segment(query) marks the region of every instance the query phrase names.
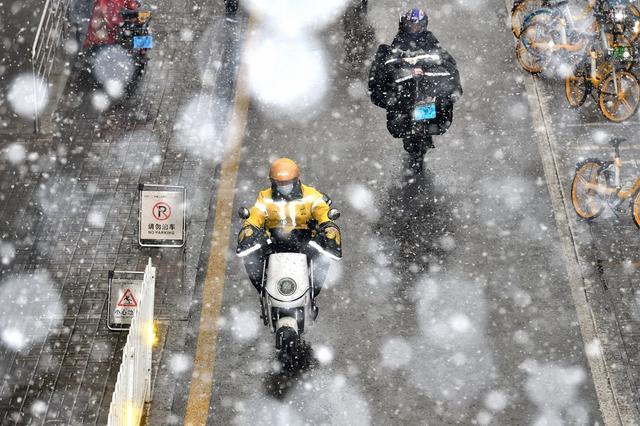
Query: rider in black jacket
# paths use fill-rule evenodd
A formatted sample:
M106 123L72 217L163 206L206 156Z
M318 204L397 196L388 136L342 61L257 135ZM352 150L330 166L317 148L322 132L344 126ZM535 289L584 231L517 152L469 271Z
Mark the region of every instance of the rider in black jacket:
M393 137L403 139L404 149L411 154L414 166L420 169L425 151L433 146L431 135L443 134L451 124L453 116L453 103L463 94L455 59L442 47L437 39L427 28L428 20L424 11L420 9L412 9L401 18L398 32L391 45L380 45L370 71L369 80L369 89L373 103L387 110L387 128ZM414 120L414 109L417 104L428 99L435 100L437 116L426 125L416 126Z

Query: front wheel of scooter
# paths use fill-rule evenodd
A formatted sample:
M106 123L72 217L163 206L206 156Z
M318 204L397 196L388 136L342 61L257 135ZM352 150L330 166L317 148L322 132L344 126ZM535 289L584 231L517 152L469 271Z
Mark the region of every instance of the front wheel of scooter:
M135 92L145 72L146 67L147 63L147 59L144 55L139 55L135 58L134 67L134 71L130 81L127 84L125 94L126 92L126 98L130 98Z
M290 371L299 368L300 362L300 338L297 332L292 327L282 327L276 331L276 348L279 349L279 358L284 370Z

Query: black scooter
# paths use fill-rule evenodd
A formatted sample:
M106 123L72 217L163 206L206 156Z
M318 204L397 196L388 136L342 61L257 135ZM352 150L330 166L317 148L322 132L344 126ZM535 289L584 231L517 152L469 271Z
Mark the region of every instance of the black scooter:
M149 30L148 25L152 15L150 11L143 10L133 11L124 9L121 13L124 21L118 36L120 45L124 47L129 53L129 55L133 58L135 67L134 80L139 78L144 72L148 60L147 51L153 47L153 37Z
M443 135L451 125L453 120L454 93L457 85L455 77L444 67L440 66L441 59L437 54L423 53L416 56L392 59L386 63L392 66L392 80L396 89L397 109L391 115L391 121L388 125L389 130L397 131L393 136L402 138L404 148L411 156L412 168L416 171L421 171L423 166L423 158L427 150L433 147L433 135Z
M114 44L96 45L83 52L83 67L91 76L91 80L113 97L118 98L127 98L134 92L138 82L144 73L148 62L147 51L154 47L154 41L153 36L149 30L149 24L152 14L147 10L134 10L122 9L121 14L123 22L118 31L116 40ZM109 87L110 80L117 82L119 91Z

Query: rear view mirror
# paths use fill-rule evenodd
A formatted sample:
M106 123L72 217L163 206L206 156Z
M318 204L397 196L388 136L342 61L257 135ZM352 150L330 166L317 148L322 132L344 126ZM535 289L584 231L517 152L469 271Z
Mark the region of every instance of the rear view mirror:
M241 219L245 220L249 218L250 217L250 213L248 209L245 207L240 207L238 211L238 215L240 218Z
M334 209L330 209L327 215L329 219L333 221L337 220L340 216L341 215L339 211L337 209L333 208Z

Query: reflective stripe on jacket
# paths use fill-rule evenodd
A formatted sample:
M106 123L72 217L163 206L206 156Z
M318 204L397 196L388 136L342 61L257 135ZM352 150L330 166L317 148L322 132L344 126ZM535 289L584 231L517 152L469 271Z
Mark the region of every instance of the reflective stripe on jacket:
M274 200L272 197L272 188L266 189L260 192L256 202L250 210L250 217L245 221L243 226L252 225L258 228L265 228L269 230L276 228L280 228L289 231L295 229L309 229L308 223L314 219L319 225L324 223L330 221L327 215L330 209L320 192L313 188L305 185L301 185L302 193L302 197L297 199L289 200Z

